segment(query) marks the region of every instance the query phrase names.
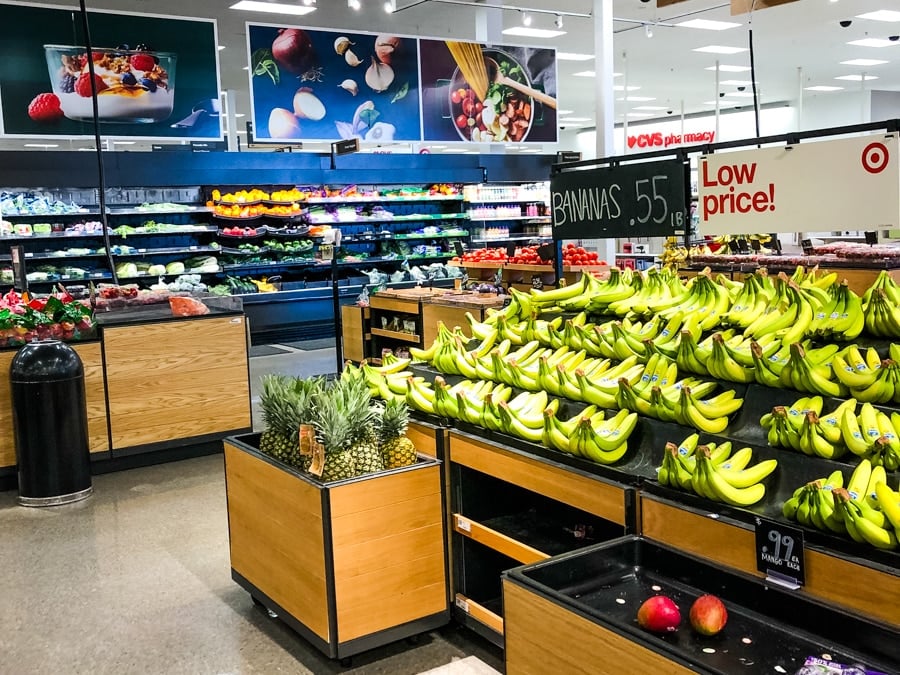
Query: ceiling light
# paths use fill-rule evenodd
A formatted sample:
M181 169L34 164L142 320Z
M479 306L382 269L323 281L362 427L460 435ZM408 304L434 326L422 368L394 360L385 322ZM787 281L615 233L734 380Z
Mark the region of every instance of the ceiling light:
M568 118L559 119L559 122L575 123L576 122L586 122L591 121L591 118L583 117L566 117Z
M723 54L729 55L736 54L748 51L748 48L738 47L732 47L717 45L711 45L693 49L692 51L704 53Z
M722 106L733 105L741 105L741 102L724 99L720 99L719 101L709 101L702 103L705 105L709 105L713 106L718 105Z
M242 70L249 71L249 66L244 66L242 69Z
M719 83L724 86L733 86L737 87L744 86L752 86L752 81L736 80L724 80Z
M819 85L804 88L806 91L825 92L830 92L839 91L845 88L837 86Z
M846 43L849 45L866 47L879 48L888 47L897 44L897 42L886 39L876 38L866 38Z
M641 106L637 106L633 108L633 110L642 111L660 111L668 109L664 106L651 106L643 105Z
M396 0L387 0L384 4L384 11L389 14L393 13L397 9Z
M223 45L218 45L218 50L220 51L225 49L226 47Z
M307 6L283 3L274 3L257 0L241 0L235 4L230 6L230 9L268 13L296 15L300 16L308 14L316 10L315 6Z
M508 35L527 37L544 38L555 38L566 34L566 31L558 30L534 28L523 26L517 26L503 30L502 33Z
M888 10L879 10L870 12L855 16L856 18L863 19L886 22L900 22L900 11Z
M718 69L721 72L730 72L734 73L750 71L752 69L748 66L743 66L725 65L719 64ZM717 70L716 66L710 66L706 68L706 70L713 71Z
M235 113L234 117L237 118L241 118L245 117L245 114L243 113Z
M623 100L629 102L648 102L656 100L656 97L638 96L628 96L623 99L616 99L619 100Z
M557 111L558 116L566 116L573 113L575 111L571 110L563 110L561 109Z
M563 28L564 22L563 24L563 19L562 15L557 15L554 24L557 28Z
M531 26L532 22L532 18L530 14L526 12L522 12L522 24L525 26Z
M572 61L586 61L594 58L594 54L585 54L565 52L557 52L556 56L557 60Z
M833 79L837 80L856 81L858 82L863 81L863 76L867 82L868 81L880 79L878 77L873 75L868 75L853 74L849 75L838 76Z
M626 91L626 88L624 85L614 85L613 88L614 91ZM640 86L628 86L627 91L636 91L640 89Z
M316 1L317 0L302 0L302 4L306 6L311 6L315 5Z
M648 39L653 37L653 32L652 25L650 24L644 24L645 34Z
M694 19L676 24L677 27L701 29L719 31L739 27L743 24L738 23L701 19Z
M23 147L34 148L44 148L42 149L51 148L55 148L60 146L57 144L53 144L29 143L25 143Z
M629 112L626 117L640 118L653 117L653 113L647 113Z
M581 71L573 74L573 76L580 77L587 77L592 78L596 76L596 72L592 70L584 70L586 71Z
M360 0L348 0L348 8L358 11L361 7L361 3Z
M840 61L841 65L858 66L866 67L886 64L890 61L875 59L869 59L861 58L841 62Z
M429 145L430 149L445 149L448 147L445 145Z
M113 141L114 146L115 145L133 145L137 142L133 141Z

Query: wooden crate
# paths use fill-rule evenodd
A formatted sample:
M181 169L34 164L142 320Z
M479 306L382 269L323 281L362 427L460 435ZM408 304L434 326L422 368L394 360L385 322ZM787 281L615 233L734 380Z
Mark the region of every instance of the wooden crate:
M413 466L323 485L258 452L258 434L228 439L225 444L225 459L232 576L244 588L330 658L343 658L444 625L449 617L440 462L423 457Z

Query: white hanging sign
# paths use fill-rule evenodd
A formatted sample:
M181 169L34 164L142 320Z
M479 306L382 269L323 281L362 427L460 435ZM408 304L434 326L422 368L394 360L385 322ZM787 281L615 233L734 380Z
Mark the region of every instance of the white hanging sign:
M814 231L835 231L895 228L900 226L900 141L896 133L798 144L791 146L718 153L701 157L698 169L700 234L733 234Z

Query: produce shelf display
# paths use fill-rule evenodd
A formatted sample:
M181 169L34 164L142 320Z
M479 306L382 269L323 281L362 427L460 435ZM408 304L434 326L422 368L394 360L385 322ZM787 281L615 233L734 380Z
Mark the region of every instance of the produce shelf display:
M513 446L517 444L621 481L638 481L656 494L693 508L715 508L750 526L756 514L801 526L813 544L882 571L894 569L884 587L900 593L897 533L900 529L898 474L900 467L900 389L896 385L900 335L900 290L885 272L861 298L834 275L799 270L792 276L757 273L741 284L707 272L683 283L672 271L611 271L605 281L585 273L577 284L549 291L513 292L510 305L469 326L473 339L441 326L433 343L409 348L410 356L422 363L363 368L372 391L385 398L402 396L416 409ZM393 381L394 373L410 368L420 377Z

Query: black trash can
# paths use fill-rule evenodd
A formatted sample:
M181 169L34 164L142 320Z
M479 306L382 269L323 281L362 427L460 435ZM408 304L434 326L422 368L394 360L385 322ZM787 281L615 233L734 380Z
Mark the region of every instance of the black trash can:
M52 339L28 344L22 347L11 363L10 374L18 471L19 503L25 506L50 506L70 503L89 497L92 488L83 365L77 353L66 344Z

